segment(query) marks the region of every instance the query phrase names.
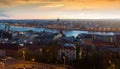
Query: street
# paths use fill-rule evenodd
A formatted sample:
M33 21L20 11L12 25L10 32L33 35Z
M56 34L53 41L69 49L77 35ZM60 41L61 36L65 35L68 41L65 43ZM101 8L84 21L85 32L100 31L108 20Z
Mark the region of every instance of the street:
M9 60L5 61L5 63L2 62L0 65L0 69L66 69L64 67L56 66L53 65L40 63L28 61L20 60L13 59L15 60Z

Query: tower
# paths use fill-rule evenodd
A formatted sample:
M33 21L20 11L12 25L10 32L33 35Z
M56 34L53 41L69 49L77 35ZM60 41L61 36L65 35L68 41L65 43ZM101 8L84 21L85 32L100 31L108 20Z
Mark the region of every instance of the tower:
M60 23L60 19L58 18L57 17L56 23L59 24Z
M5 23L5 31L8 32L9 32L10 28L10 24L9 23Z
M56 23L56 29L60 30L60 19L58 17L55 23Z

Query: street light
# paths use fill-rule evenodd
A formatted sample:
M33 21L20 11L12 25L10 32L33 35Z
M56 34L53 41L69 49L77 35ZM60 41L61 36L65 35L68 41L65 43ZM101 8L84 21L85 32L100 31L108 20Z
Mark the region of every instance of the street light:
M23 55L23 59L25 62L25 51L22 51Z
M112 60L107 61L109 62L109 64L113 63L110 61Z
M0 63L3 65L3 69L5 69L5 63L6 59L1 59L4 61Z
M64 63L64 68L65 66L65 61L66 59L64 55L63 57Z
M42 48L39 49L40 53L41 55L42 53Z
M82 57L82 49L80 47L80 51L79 54L81 60Z
M2 63L2 69L5 69L5 63L4 62L0 62L1 65Z
M32 61L34 62L35 60L33 57Z

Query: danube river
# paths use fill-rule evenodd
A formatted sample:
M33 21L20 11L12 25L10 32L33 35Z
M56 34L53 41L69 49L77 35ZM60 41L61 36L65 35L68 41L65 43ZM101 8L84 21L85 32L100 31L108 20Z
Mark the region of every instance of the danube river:
M12 27L11 25L10 30L15 31L26 31L33 30L31 31L41 32L45 30L47 32L51 32L56 33L60 31L61 30L51 29L41 28L27 27L13 26ZM63 30L63 32L64 32L66 36L72 36L76 37L78 35L82 33L92 33L104 35L114 35L114 33L112 32L91 32L85 31L71 30ZM4 24L0 24L0 30L4 30L5 29L5 25Z
M27 31L32 30L37 32L41 32L45 30L45 31L50 32L56 33L60 31L55 29L50 29L40 28L26 27L15 26L11 26L10 29L10 30L15 31ZM83 31L69 30L65 30L62 32L64 32L66 36L72 36L76 37L78 34L83 33L89 33L87 31ZM5 25L4 24L0 24L0 30L1 30L5 29Z

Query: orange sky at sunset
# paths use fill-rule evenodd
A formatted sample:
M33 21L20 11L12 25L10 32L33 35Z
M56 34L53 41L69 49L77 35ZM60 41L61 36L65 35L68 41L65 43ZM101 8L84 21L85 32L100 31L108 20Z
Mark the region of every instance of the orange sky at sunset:
M58 17L62 19L119 19L120 17L120 0L0 0L0 19L56 19Z

